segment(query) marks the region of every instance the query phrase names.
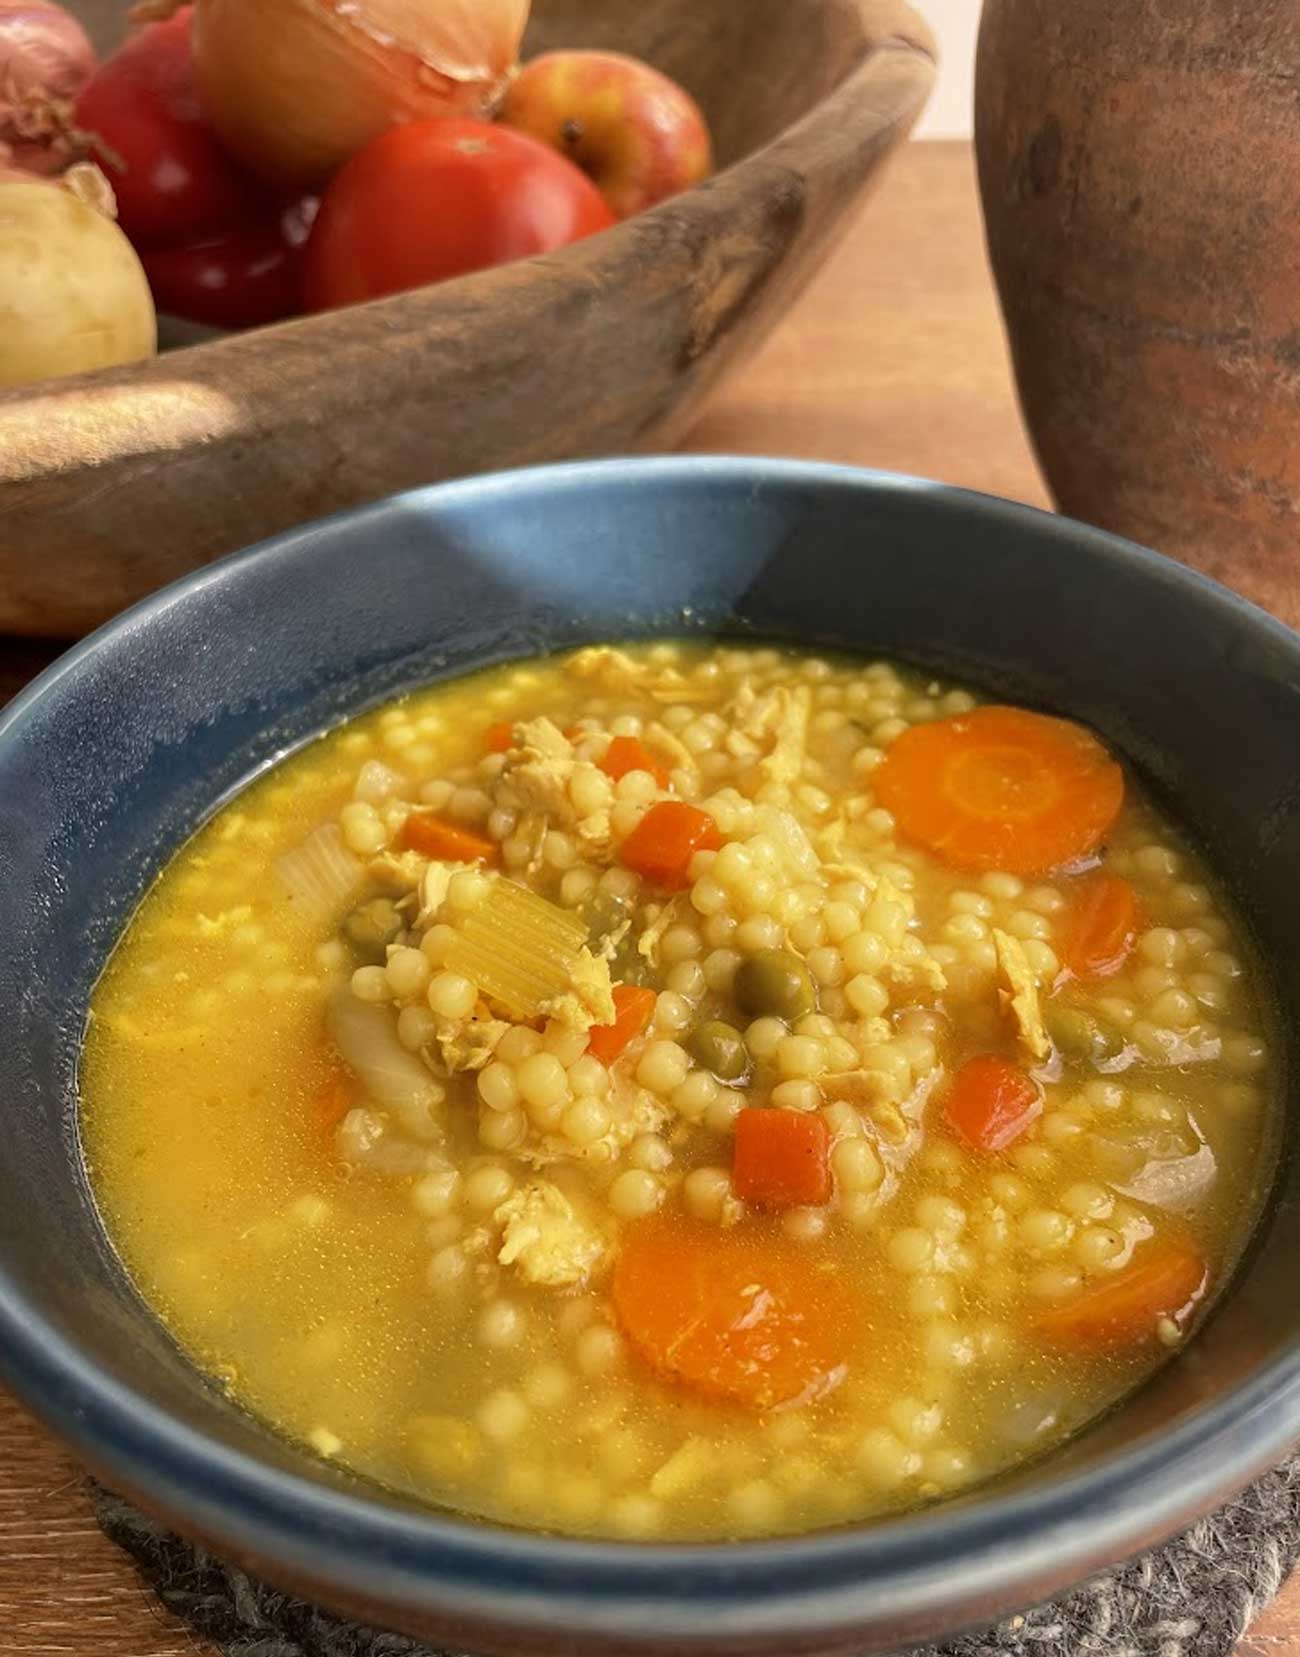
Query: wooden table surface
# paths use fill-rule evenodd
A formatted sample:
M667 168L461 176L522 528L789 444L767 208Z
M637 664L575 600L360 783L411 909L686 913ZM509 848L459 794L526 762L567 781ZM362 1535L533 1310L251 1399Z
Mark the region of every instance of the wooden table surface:
M850 237L764 350L717 398L685 445L692 450L794 455L897 469L1042 504L1047 502L1015 406L995 299L985 264L970 152L963 144L930 144L904 151ZM0 1652L7 1657L210 1657L210 1652L167 1615L93 1524L76 1465L13 1400L0 1392ZM1241 1643L1236 1657L1300 1657L1300 1586L1298 1579ZM0 702L51 659L48 648L0 642Z

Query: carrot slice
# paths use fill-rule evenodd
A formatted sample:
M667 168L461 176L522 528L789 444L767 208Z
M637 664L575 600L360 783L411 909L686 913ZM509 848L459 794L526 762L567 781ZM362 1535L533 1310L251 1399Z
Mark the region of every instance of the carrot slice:
M427 857L444 861L472 863L483 862L495 865L500 862L500 850L497 844L463 827L426 812L414 812L406 819L401 838L402 847L414 850Z
M617 1316L630 1342L660 1375L716 1399L727 1400L761 1411L823 1395L839 1384L847 1370L848 1344L843 1293L834 1273L785 1240L750 1231L725 1231L677 1216L662 1216L630 1226L614 1268L612 1294Z
M945 1115L952 1128L973 1149L998 1153L1011 1145L1029 1128L1042 1109L1042 1090L1026 1072L1010 1062L993 1055L981 1055L966 1062L956 1074L945 1104Z
M657 995L652 989L620 984L614 986L612 992L616 1015L614 1023L591 1028L588 1052L606 1065L612 1065L621 1054L649 1025L656 1009Z
M1158 1322L1166 1316L1181 1325L1204 1295L1209 1272L1202 1254L1188 1238L1156 1239L1127 1267L1068 1301L1039 1315L1035 1324L1040 1333L1055 1343L1077 1349L1101 1350L1130 1345L1155 1337Z
M1132 886L1123 878L1101 871L1078 884L1065 920L1061 953L1062 966L1068 976L1085 981L1103 979L1121 970L1132 951L1142 922L1141 902Z
M600 769L616 781L633 771L643 771L649 773L661 788L668 788L669 776L667 768L637 738L616 736L611 741L600 763Z
M1025 876L1046 873L1094 852L1114 822L1124 799L1123 771L1091 733L1075 723L1009 707L985 707L963 715L913 727L898 738L872 777L878 802L893 815L901 833L956 868L1000 869Z
M484 749L490 753L506 753L513 745L514 721L502 721L491 726L485 736Z
M782 1109L746 1108L736 1117L733 1149L732 1182L734 1193L744 1201L767 1207L823 1206L831 1199L831 1179L829 1162L830 1140L828 1127L820 1116Z
M619 849L623 863L652 883L670 891L684 890L689 883L689 867L694 854L703 850L718 850L722 844L722 837L713 819L706 813L681 801L665 801L651 807Z

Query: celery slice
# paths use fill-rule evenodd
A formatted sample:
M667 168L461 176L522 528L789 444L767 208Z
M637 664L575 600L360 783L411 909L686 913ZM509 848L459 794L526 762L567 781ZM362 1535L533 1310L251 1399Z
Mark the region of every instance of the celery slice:
M498 877L481 904L457 925L458 937L445 956L445 967L471 980L483 994L507 1008L518 1019L533 1019L549 1004L571 988L581 952L587 941L587 927L577 916L545 900L513 881Z

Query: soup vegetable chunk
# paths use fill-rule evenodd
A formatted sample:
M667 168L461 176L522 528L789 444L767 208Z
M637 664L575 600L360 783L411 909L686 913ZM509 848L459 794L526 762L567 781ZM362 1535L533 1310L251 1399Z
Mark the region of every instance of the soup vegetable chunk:
M743 1538L810 1529L930 1503L1057 1445L1178 1349L1233 1265L1271 1176L1276 1102L1245 940L1199 856L1092 734L1067 720L977 700L906 670L752 647L662 644L585 650L431 689L334 731L252 786L181 851L141 907L95 994L83 1065L84 1145L106 1223L131 1273L184 1347L247 1408L326 1458L443 1507L529 1526L625 1538Z

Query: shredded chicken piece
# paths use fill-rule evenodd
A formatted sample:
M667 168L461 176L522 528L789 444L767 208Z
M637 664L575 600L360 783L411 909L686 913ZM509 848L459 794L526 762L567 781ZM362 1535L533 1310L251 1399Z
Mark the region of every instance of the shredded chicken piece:
M913 1130L897 1104L891 1101L886 1101L872 1106L869 1113L872 1121L882 1139L888 1144L899 1146L905 1143Z
M610 811L598 811L576 822L577 837L584 851L602 862L607 860L613 845L613 832Z
M813 844L822 861L822 874L828 883L840 880L860 881L870 892L874 892L880 880L863 855L857 855L845 846L851 822L846 809L842 811L816 831Z
M571 1201L550 1181L533 1180L495 1209L494 1219L505 1229L498 1259L502 1265L516 1265L524 1278L531 1283L551 1287L577 1286L585 1283L607 1255L607 1239L576 1212Z
M897 1097L896 1084L890 1074L866 1066L854 1070L820 1078L823 1095L831 1102L845 1102L865 1111L883 1140L896 1145L904 1143L914 1129L903 1109L915 1110L929 1090L926 1080L912 1089L907 1099Z
M567 670L576 677L585 679L596 678L613 688L630 689L639 687L648 669L637 664L626 652L605 646L593 646L578 651L567 664Z
M1020 941L995 927L991 933L997 955L1000 980L999 1000L1003 1010L1010 1013L1016 1025L1020 1044L1034 1060L1043 1061L1051 1055L1051 1042L1042 1019L1036 981Z
M643 740L650 749L660 754L671 762L673 768L693 771L695 767L695 758L683 742L662 723L657 721L647 724L643 732Z
M415 891L421 882L426 861L421 854L413 850L398 852L386 850L367 862L365 868L366 876L371 885L390 897L399 898Z
M575 1029L586 1030L595 1025L608 1025L614 1023L617 1015L613 999L609 962L603 955L597 956L587 947L583 947L573 970L570 989L545 1005L541 1010L544 1014Z
M885 1073L864 1068L819 1077L821 1091L828 1102L844 1102L861 1107L867 1107L890 1099L889 1080Z
M674 702L706 701L712 698L713 693L709 686L694 686L679 670L670 667L657 668L649 664L638 664L624 652L610 647L590 647L577 653L568 663L568 671L581 678L598 680L606 689L623 692L634 691L647 693L658 700Z
M567 787L568 775L557 762L524 762L503 772L499 792L501 803L522 813L548 819L552 824L567 828L575 825L577 818Z
M555 723L547 717L540 717L535 719L518 723L514 728L515 747L531 759L565 762L572 761L573 753L572 745Z
M812 692L809 686L800 686L793 690L781 687L772 692L776 700L776 710L773 722L775 741L771 752L760 763L760 770L770 782L792 784L802 775L806 754L808 724L812 708Z
M896 952L891 954L880 974L897 990L918 990L941 994L947 989L947 978L940 964L924 952L914 957Z
M664 935L669 928L680 916L681 906L678 899L673 899L664 905L656 919L641 933L637 945L638 953L653 965L658 965L659 946Z
M738 757L748 757L743 750L748 746L757 755L765 738L772 737L772 746L758 767L766 781L788 785L798 780L802 772L806 755L808 724L812 708L812 690L807 686L770 688L760 694L747 679L742 683L726 712L738 740L727 743L731 752Z
M491 1062L497 1046L511 1026L501 1019L488 1018L459 1022L447 1020L441 1021L435 1032L434 1045L440 1062L431 1068L440 1069L448 1075L465 1072L478 1072Z
M473 1228L462 1234L459 1240L459 1246L469 1256L476 1257L496 1250L496 1234L493 1228L485 1224Z
M447 895L452 876L459 871L473 867L467 864L438 861L431 861L420 878L419 891L420 901L416 924L421 929L426 929L434 923Z
M515 730L516 743L498 780L497 795L500 803L526 814L536 814L561 827L573 827L577 821L577 813L570 796L568 787L576 766L572 745L553 722L544 718L519 723Z

